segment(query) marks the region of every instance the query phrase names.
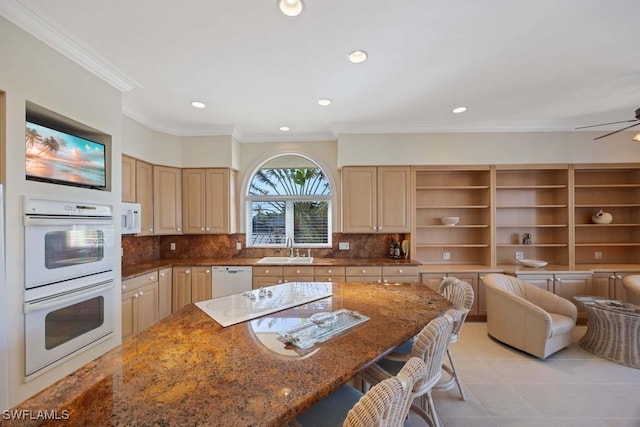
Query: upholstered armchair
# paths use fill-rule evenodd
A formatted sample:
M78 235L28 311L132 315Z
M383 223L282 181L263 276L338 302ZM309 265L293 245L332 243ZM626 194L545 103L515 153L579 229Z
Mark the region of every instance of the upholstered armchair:
M484 276L487 310L487 326L488 334L499 341L535 356L543 359L556 352L568 346L571 342L571 332L575 325L577 317L577 308L573 303L561 297L515 277L502 274L489 274Z
M640 305L640 275L628 275L623 278L623 285L625 293L625 302L627 302L636 305Z

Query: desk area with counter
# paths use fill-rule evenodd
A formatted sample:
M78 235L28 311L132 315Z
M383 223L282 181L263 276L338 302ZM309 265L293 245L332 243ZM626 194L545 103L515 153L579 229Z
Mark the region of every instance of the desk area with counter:
M291 308L256 319L262 322L245 322L224 328L192 303L188 305L21 404L16 409L38 410L45 408L69 411L71 425L113 424L204 425L214 422L219 425L254 425L277 426L295 417L351 379L357 372L418 332L431 320L450 307L450 302L424 286L411 284L334 283L331 297ZM335 311L344 308L366 315L369 320L315 346L312 352L305 353L274 351L262 335L267 324L280 322L289 317L306 318L319 311Z

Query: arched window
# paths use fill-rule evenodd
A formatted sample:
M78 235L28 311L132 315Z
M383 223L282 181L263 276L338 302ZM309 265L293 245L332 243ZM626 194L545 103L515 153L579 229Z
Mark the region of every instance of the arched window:
M286 246L311 247L331 247L331 187L328 179L323 170L314 162L300 155L283 155L271 159L258 168L251 178L246 198L247 220L246 231L248 247L282 247Z

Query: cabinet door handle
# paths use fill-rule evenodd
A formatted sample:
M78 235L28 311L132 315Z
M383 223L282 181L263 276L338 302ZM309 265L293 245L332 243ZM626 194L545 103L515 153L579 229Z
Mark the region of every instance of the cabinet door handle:
M210 227L206 227L206 231L210 231Z
M160 273L161 278L162 277L165 277L165 273Z
M366 270L364 268L361 272L362 274L366 274Z
M332 282L332 278L330 277L328 277L327 280L328 282Z
M151 228L150 227L149 232L153 232L153 228Z
M142 296L143 295L143 291L139 291L139 295Z
M399 269L398 271L401 275L403 273L403 269Z
M382 282L384 283L388 283L388 280L386 279Z
M136 292L133 296L135 297L133 298L138 298L139 296L138 292L137 294Z
M201 231L205 231L204 227L201 227L200 231L201 229Z
M150 276L147 278L151 281L152 281L156 278L154 276Z
M375 230L378 228L375 226L373 226L372 229Z
M296 274L300 274L300 270L296 270Z
M378 230L381 231L382 229L381 225L380 227L379 225Z
M620 281L623 277L620 275L616 275L616 279L620 279Z
M555 280L560 283L562 283L562 279L560 278L556 278Z
M332 270L330 269L327 271L330 275L332 272Z
M268 269L267 269L265 270L265 274L267 274L271 271Z
M181 228L179 227L176 228L177 231L181 231Z
M480 278L478 279L483 280L484 278L484 276L482 275L478 277Z
M190 274L190 270L186 270L185 273L186 274Z
M616 276L615 275L611 275L609 278L613 280L615 280Z
M122 290L126 290L126 285L122 285Z

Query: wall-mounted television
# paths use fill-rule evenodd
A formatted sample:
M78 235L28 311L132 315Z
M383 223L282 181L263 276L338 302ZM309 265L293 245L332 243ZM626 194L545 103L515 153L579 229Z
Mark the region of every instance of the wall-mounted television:
M39 124L27 121L25 137L26 151L26 179L31 180L97 189L106 189L105 148L104 144L64 132Z

